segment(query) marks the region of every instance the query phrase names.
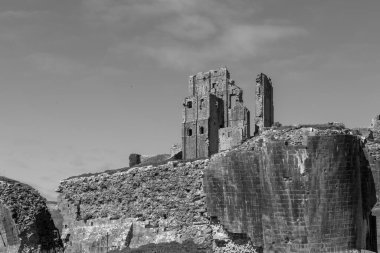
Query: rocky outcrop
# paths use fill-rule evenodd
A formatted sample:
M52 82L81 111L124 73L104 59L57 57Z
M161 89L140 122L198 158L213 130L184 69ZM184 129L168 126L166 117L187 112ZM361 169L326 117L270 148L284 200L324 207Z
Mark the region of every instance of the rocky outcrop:
M0 177L0 231L1 235L0 248L0 252L60 252L62 249L62 244L47 207L46 204L46 199L40 196L36 190L27 185L4 177Z

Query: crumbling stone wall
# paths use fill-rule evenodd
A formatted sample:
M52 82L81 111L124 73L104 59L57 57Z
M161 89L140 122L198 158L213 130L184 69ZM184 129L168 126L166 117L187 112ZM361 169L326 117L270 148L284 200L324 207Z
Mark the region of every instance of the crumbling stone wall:
M182 144L184 159L205 158L217 152L219 144L218 134L218 130L221 124L223 124L223 111L222 109L223 101L219 98L212 94L208 94L201 97L196 96L186 99L183 112L182 137Z
M64 217L62 238L66 241L66 252L106 252L108 239L108 249L128 247L137 248L150 243L161 243L176 242L181 244L190 242L195 245L200 252L210 252L212 248L212 231L205 206L205 196L202 189L202 177L204 167L208 164L208 160L200 160L189 163L170 162L156 167L150 166L132 168L126 171L109 174L105 173L87 177L74 178L62 181L59 187L59 207ZM126 232L120 237L121 228ZM95 225L97 230L92 230Z
M19 233L16 225L12 217L11 212L5 205L1 204L0 205L0 239L1 237L0 246L0 252L17 252L20 246L20 240L18 236Z
M62 249L62 244L58 235L58 231L55 227L46 204L46 199L40 196L36 190L29 186L4 177L0 177L0 231L1 235L0 248L0 252L37 252L60 252Z
M375 130L380 130L380 115L376 115L371 121L371 123L370 127Z
M260 130L261 132L263 127L271 127L274 123L274 116L273 93L273 88L272 84L271 79L266 76L266 75L262 73L257 76L256 81L256 89L255 91L256 95L255 100L256 98L255 123L255 134Z
M375 202L375 183L364 150L364 141L350 130L332 125L308 125L310 126L286 127L264 130L261 135L253 138L236 148L213 155L209 163L208 159L191 162L171 162L158 166L135 167L130 170L69 179L62 181L59 187L60 197L59 206L64 218L63 236L67 252L102 252L124 248L123 252L146 252L159 251L170 252L174 248L181 252L187 247L197 252L263 252L317 252L355 252L360 249L376 251L376 222L370 214Z
M230 147L235 147L241 144L243 140L242 138L243 134L243 132L242 134L243 129L238 127L229 127L225 128L219 129L219 150L223 151L232 148Z
M358 249L365 249L376 251L376 234L370 212L375 203L375 189L372 175L364 155L362 144L359 139L347 131L322 131L309 129L287 129L278 134L271 130L272 133L251 140L240 148L245 152L239 149L213 156L208 167L205 171L204 183L209 216L215 216L228 231L235 234L245 234L258 246L264 247L264 252L340 252Z
M380 249L380 188L380 130L378 127L378 116L372 119L371 128L360 128L356 130L361 137L365 145L364 151L366 156L366 161L368 162L371 169L371 173L373 176L374 182L376 189L376 205L372 208L371 213L371 219L376 220L377 238L376 237L377 244L377 248Z
M128 247L131 243L134 219L116 219L96 218L98 219L82 220L76 220L71 223L71 226L65 229L64 239L66 243L65 253L86 252L109 252L110 250Z
M182 142L182 151L184 160L204 157L208 157L213 154L223 149L230 148L237 143L239 144L250 136L250 117L248 109L243 104L243 91L237 86L233 80L230 80L230 74L226 68L221 68L218 70L211 70L207 72L201 72L189 78L189 90L190 96L185 99L183 105ZM229 128L228 132L234 132L231 139L224 139L222 144L220 144L221 137L218 133L218 129Z

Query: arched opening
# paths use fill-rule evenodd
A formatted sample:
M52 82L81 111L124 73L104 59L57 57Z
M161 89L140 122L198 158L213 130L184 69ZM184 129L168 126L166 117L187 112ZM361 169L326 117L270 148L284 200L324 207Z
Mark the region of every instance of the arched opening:
M190 136L192 136L192 129L190 127L187 131L187 135Z
M200 134L204 134L204 127L202 125L199 129Z

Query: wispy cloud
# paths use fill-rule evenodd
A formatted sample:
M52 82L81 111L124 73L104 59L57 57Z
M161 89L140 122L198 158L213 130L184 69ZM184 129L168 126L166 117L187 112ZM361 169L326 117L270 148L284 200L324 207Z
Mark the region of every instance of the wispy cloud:
M84 0L85 9L89 19L98 24L109 25L114 30L115 41L108 51L114 56L125 57L135 56L150 58L167 67L193 68L203 63L237 61L264 53L271 43L290 36L300 35L306 33L302 28L284 24L283 20L278 24L272 19L267 23L255 20L253 15L257 9L254 3L241 0L227 1L222 2L214 0L197 1L174 0L136 1L118 2L114 1Z

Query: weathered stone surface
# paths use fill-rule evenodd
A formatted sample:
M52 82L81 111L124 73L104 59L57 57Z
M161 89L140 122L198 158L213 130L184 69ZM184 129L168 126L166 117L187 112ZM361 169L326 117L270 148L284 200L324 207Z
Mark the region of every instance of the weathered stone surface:
M0 177L0 231L1 235L0 248L0 252L60 252L62 249L62 244L59 238L58 230L56 229L52 220L46 204L46 199L40 196L36 190L29 186L7 178Z
M141 163L141 155L139 154L133 153L129 155L129 167L132 167Z
M262 131L264 127L271 127L274 122L274 116L273 93L273 88L271 80L265 74L261 73L256 77L255 98L256 104L255 117L255 135L260 131Z
M217 218L225 228L225 229L231 233L248 235L256 246L263 246L262 235L260 198L261 198L260 190L261 191L259 176L258 160L252 151L234 151L227 154L219 155L212 157L210 166L205 170L204 185L204 190L206 194L208 216Z
M212 230L209 223L205 206L205 196L202 189L202 172L209 160L199 160L191 163L179 163L175 161L155 167L151 166L132 168L126 171L112 174L105 173L88 177L74 178L62 181L59 187L59 207L64 218L63 238L67 238L66 249L70 252L79 252L79 248L86 252L106 252L106 244L104 231L109 231L108 244L120 248L124 247L137 248L150 243L164 243L175 242L179 243L192 242L200 252L209 252L212 247ZM92 234L91 221L102 219L103 226L110 229L102 229L98 237L88 235L84 241L81 234ZM126 227L125 231L132 231L123 235L119 242L124 241L124 245L114 242L120 232L116 227ZM114 222L114 218L120 221Z
M279 130L270 130L244 144L238 149L213 156L208 167L205 171L204 184L209 215L217 218L229 233L247 235L255 245L264 247L264 252L346 252L357 249L376 250L376 236L373 217L370 212L375 203L375 186L370 168L364 154L363 143L347 129L337 129L290 128Z
M243 139L244 135L243 136L244 127L240 126L235 126L237 127L228 127L219 129L219 151L223 151L237 146L241 144L245 139Z
M170 154L160 154L156 155L142 155L141 158L141 162L140 167L143 166L152 165L157 166L157 165L166 163L171 156Z
M377 115L372 119L370 127L375 130L380 130L380 115Z
M98 219L93 219L86 221L81 220L72 222L70 227L64 229L63 238L65 238L65 252L69 253L74 252L108 252L109 250L129 247L132 236L132 225L133 219L121 219L113 220L100 218Z
M185 98L183 105L182 140L182 152L184 160L208 157L221 150L228 149L239 144L244 140L250 137L250 114L248 109L243 105L243 92L230 77L229 71L225 68L221 68L217 70L211 70L207 72L201 72L189 78L189 97ZM230 128L226 131L232 133L227 137L221 136L224 132L218 133L219 129Z
M171 152L170 157L175 158L173 157L177 157L179 158L176 159L180 159L182 158L182 155L181 156L181 157L179 157L178 156L179 153L183 154L182 153L182 144L180 143L175 143L177 144L173 144L170 150Z
M61 213L58 208L57 202L51 201L47 201L47 206L50 213L55 226L58 230L59 234L59 238L62 233L63 225L63 217Z
M59 188L60 196L59 206L64 218L63 238L67 238L66 245L68 252L105 252L112 249L121 252L260 252L346 252L358 252L362 249L376 251L376 221L370 210L375 206L375 186L378 182L377 165L367 157L376 157L380 153L374 136L372 141L370 134L360 135L364 131L345 129L342 124L302 125L291 127L264 128L262 133L234 149L216 154L210 159L184 163L176 161L158 166L137 167L124 171L74 178L62 181Z
M365 147L364 151L368 162L369 163L376 187L376 205L372 209L372 213L376 218L376 226L373 227L377 229L377 248L380 249L380 189L380 130L378 127L379 121L379 117L377 116L371 120L371 128L363 128L357 129L358 133L361 137L364 143L365 143Z
M18 252L18 250L20 246L20 240L18 236L19 232L17 226L12 217L11 211L4 205L0 203L0 233L1 237L0 248L0 252Z

